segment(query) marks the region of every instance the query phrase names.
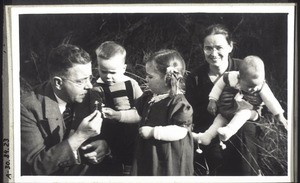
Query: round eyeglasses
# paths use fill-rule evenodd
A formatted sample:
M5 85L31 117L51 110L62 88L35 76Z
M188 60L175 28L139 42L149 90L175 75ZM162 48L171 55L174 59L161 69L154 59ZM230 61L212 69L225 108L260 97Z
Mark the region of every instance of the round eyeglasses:
M66 78L62 77L63 80L66 80L71 82L79 86L83 86L87 84L89 81L91 83L94 79L94 78L91 74L89 77L77 80L73 80Z
M209 46L204 46L204 48L203 49L206 54L212 54L214 51L221 52L225 49L224 48L220 46L213 46L215 47Z

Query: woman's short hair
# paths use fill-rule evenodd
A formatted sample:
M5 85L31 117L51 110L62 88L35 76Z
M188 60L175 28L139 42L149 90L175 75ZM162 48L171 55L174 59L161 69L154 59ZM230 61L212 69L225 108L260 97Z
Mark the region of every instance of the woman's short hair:
M204 42L204 40L207 36L212 35L223 34L226 39L228 43L229 44L233 43L233 39L231 34L227 27L221 24L215 24L211 25L204 30L202 37L202 41Z

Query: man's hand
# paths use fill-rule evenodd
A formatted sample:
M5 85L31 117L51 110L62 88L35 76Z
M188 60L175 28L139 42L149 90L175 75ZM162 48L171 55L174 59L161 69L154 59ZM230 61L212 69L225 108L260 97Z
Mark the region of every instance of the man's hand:
M85 118L83 120L79 126L75 133L81 134L82 135L87 138L95 136L100 134L100 132L102 124L103 118L102 120L100 111L96 110L94 112Z
M102 124L103 118L102 120L100 111L96 110L93 113L83 119L78 128L73 135L69 137L68 141L73 151L77 150L83 142L89 138L100 134L100 132Z
M115 120L120 121L121 117L121 115L120 111L116 111L112 109L107 107L103 107L102 109L103 117L106 118Z
M153 137L154 135L154 127L146 126L142 126L144 127L139 128L139 133L141 137L145 139L149 139Z
M110 154L110 149L109 149L106 141L104 140L96 140L94 141L89 143L81 147L81 148L83 151L87 151L89 153L85 153L84 155L90 163L96 164L101 162L106 156Z

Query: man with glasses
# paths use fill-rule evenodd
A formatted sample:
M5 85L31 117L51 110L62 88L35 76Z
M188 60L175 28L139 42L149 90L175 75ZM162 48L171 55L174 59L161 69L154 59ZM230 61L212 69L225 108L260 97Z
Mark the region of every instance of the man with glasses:
M77 46L66 44L53 49L49 56L47 64L50 78L47 82L38 87L27 96L21 99L21 171L22 175L86 175L92 163L96 164L106 156L109 151L105 140L96 140L84 146L88 153L82 154L82 145L86 140L99 135L102 123L101 113L93 108L88 100L89 92L92 87L91 80L92 74L90 57L88 53Z

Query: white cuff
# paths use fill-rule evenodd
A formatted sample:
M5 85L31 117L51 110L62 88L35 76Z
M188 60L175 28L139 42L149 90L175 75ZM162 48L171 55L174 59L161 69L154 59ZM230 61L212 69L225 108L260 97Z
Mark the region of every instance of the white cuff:
M135 123L139 122L141 118L137 112L135 108L132 109L123 111L120 111L121 116L120 117L120 122L125 123Z
M161 140L161 132L162 134L161 130L164 128L161 126L158 126L154 127L153 131L154 129L153 135L155 139L160 140Z

